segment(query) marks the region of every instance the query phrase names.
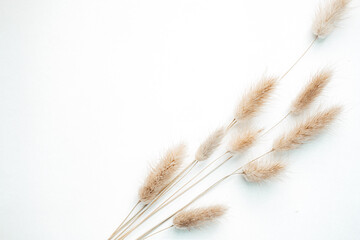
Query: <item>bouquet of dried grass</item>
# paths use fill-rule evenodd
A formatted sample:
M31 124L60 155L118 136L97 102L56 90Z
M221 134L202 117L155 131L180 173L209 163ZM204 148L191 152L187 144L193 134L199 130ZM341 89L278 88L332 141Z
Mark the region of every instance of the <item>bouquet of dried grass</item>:
M239 156L256 143L257 139L263 136L280 124L290 115L297 116L302 114L310 107L330 81L333 74L331 70L326 68L320 70L312 76L309 82L293 101L284 117L266 131L259 130L252 127L246 130L238 130L227 145L227 150L205 166L196 173L173 193L159 204L158 201L168 192L179 184L186 176L190 175L195 166L208 160L222 143L225 136L232 130L235 125L249 122L254 119L270 98L276 87L312 47L318 38L325 38L335 29L345 12L350 0L333 0L325 5L321 5L313 22L313 33L315 37L311 43L295 62L281 77L265 76L255 85L245 93L236 108L233 119L226 127L220 127L207 137L195 153L194 160L181 170L185 153L185 146L180 144L169 150L160 161L150 172L139 191L139 200L109 239L121 240L126 238L151 217L208 177L235 156ZM142 239L150 237L167 229L172 228L189 229L200 226L223 215L226 208L220 205L190 210L185 210L192 204L211 190L232 176L241 175L248 182L260 183L274 178L286 169L286 163L280 159L276 153L287 152L299 147L313 139L329 126L341 112L341 107L335 106L327 109L319 110L315 112L302 121L296 122L291 130L285 132L273 141L272 148L225 175L196 196L188 203L136 239ZM174 219L172 225L154 233L156 229L170 219ZM159 205L145 217L137 222L155 203ZM134 215L133 213L139 204L144 204ZM217 165L213 165L220 161Z

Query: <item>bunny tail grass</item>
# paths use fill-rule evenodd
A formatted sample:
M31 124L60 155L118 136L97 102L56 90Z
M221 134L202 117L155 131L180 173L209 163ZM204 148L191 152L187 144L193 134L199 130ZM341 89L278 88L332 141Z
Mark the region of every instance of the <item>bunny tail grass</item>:
M287 133L284 134L274 141L273 147L272 151L278 151L276 152L292 150L296 148L310 140L320 133L326 128L334 121L341 111L341 107L337 106L330 108L326 110L321 111L309 117L304 121L298 124L291 130Z
M246 133L241 132L234 136L231 140L228 147L228 151L232 154L236 154L241 153L245 151L251 147L255 142L256 141L258 136L261 131L257 130L249 130L245 132Z
M321 38L325 38L337 27L339 23L342 19L351 0L328 0L325 4L321 4L315 16L312 27L313 34L317 37Z
M264 76L259 83L251 88L243 97L237 107L235 113L235 118L237 122L243 120L247 120L255 116L269 99L271 94L274 90L277 84L277 78L270 76Z
M176 228L183 229L191 230L192 228L196 228L200 227L209 222L214 221L223 215L224 215L227 209L226 207L219 205L214 205L216 206L212 206L199 208L188 210L184 210L175 215L173 219L173 224Z
M266 181L275 177L285 169L285 164L279 161L274 161L267 159L265 160L249 162L248 164L244 165L243 169L241 173L247 182L254 182L258 183Z
M185 144L179 144L173 148L168 151L163 157L156 167L153 167L139 191L139 197L140 201L144 203L148 203L152 201L161 190L169 183L176 172L178 171L182 164L185 154Z
M309 107L312 102L318 97L329 82L333 74L332 70L326 69L322 69L314 75L307 85L305 87L299 94L292 104L290 110L292 114L299 114Z
M223 128L219 128L210 135L208 137L199 147L195 155L195 159L198 161L203 161L209 158L213 153L219 146L220 145L225 134L225 132Z

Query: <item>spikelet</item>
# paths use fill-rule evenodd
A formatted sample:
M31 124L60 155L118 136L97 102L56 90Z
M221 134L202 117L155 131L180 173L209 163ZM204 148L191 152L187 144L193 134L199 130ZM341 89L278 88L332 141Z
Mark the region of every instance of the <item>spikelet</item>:
M198 208L190 210L184 210L180 212L175 216L173 220L173 224L176 228L189 230L193 228L201 227L203 225L207 223L215 220L225 214L227 208L223 206L219 205L215 205L215 206L204 207L202 208Z
M158 193L169 183L176 172L178 171L182 164L185 156L185 148L186 148L184 144L180 144L169 150L167 152L156 166L152 168L143 185L139 191L139 200L146 204L153 200Z
M298 114L302 112L318 97L329 82L332 76L332 71L328 69L323 69L314 75L311 80L300 93L297 97L293 102L290 110L292 114Z
M238 121L250 119L250 118L255 116L255 114L259 112L261 108L266 102L275 88L277 81L277 77L268 76L264 76L260 82L255 86L250 89L243 97L236 109L235 114L235 119Z
M246 132L245 133L241 132L233 137L230 141L228 148L228 151L232 153L233 154L242 153L253 145L257 139L258 136L261 131L257 130L250 130Z
M219 145L220 145L225 134L225 132L223 128L219 128L210 135L208 137L199 147L195 155L195 160L199 161L203 161L209 158Z
M317 37L322 38L326 38L338 25L339 21L341 21L345 12L347 7L351 0L330 0L332 1L328 1L325 5L321 5L318 10L318 11L315 16L312 27L313 34Z
M336 106L319 112L310 117L301 123L296 125L294 128L287 133L284 134L274 141L273 147L273 151L285 151L297 148L301 145L310 140L331 124L331 123L338 115L341 111L341 107Z
M250 162L243 167L243 171L242 174L246 181L251 182L257 182L257 183L266 181L275 177L283 171L285 167L285 164L281 162L277 161L263 160L259 160L261 161L254 161Z

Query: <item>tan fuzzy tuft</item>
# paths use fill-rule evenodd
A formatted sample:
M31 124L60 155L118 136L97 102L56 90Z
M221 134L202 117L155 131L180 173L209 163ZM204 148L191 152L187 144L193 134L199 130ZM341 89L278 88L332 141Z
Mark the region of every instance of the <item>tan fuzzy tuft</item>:
M318 112L301 123L296 125L294 128L287 133L284 134L274 141L273 147L273 151L285 151L294 149L301 145L310 140L331 124L336 117L338 116L341 111L341 107L333 107L319 112Z
M251 182L263 182L275 177L283 171L285 167L285 164L278 161L264 160L260 160L262 161L256 161L250 162L243 167L243 171L242 173L246 181Z
M258 136L261 131L257 130L258 131L252 130L250 130L246 132L245 133L241 132L235 136L234 136L230 142L228 147L228 151L234 154L240 153L245 151L253 145L257 139Z
M320 6L313 22L312 29L314 35L320 38L326 38L338 25L339 21L341 21L345 12L347 7L351 0L330 0L325 4Z
M146 204L152 201L155 197L171 180L176 172L178 171L182 164L185 156L185 150L186 148L184 144L179 144L167 152L156 166L152 168L143 185L139 191L139 200Z
M237 121L246 120L251 118L255 116L255 114L259 112L262 107L268 100L271 94L275 88L277 82L277 78L267 76L262 79L258 84L250 89L243 97L236 109L235 114L235 118Z
M225 213L227 209L223 206L219 205L215 205L215 206L206 207L193 209L191 210L184 210L180 212L174 217L173 221L173 225L177 228L191 230L189 229L200 227L205 224L209 222L213 221L225 214Z
M219 128L210 135L208 137L199 147L195 155L195 159L198 161L203 161L209 158L220 144L221 144L223 138L225 134L225 132L223 128Z
M313 76L311 80L306 86L300 93L292 104L291 109L291 113L294 114L298 114L302 112L318 97L329 82L332 76L332 71L327 69L323 69Z

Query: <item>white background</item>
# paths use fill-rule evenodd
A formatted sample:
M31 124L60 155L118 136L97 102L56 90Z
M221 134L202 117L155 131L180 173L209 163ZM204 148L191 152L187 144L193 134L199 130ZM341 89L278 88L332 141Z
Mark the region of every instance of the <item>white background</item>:
M0 239L8 240L31 239L106 239L137 200L137 190L145 177L150 163L154 163L167 148L183 140L189 145L188 162L192 160L194 152L201 141L213 130L231 120L234 107L245 90L265 73L280 75L293 63L311 41L311 22L319 1L307 0L218 1L192 0L181 1L69 0L62 1L48 0L0 0ZM234 177L201 199L195 206L218 203L229 205L229 212L221 221L201 230L185 232L171 230L158 235L155 239L302 239L358 239L360 234L359 126L360 114L360 1L353 1L348 17L335 32L324 41L319 41L309 53L281 83L274 96L257 121L255 127L269 128L286 113L290 102L312 74L322 67L329 66L335 69L335 76L326 91L312 108L342 104L346 107L340 119L328 132L302 148L285 156L288 166L287 172L278 180L261 185L247 184L239 177ZM143 226L131 239L158 222L220 176L265 151L274 137L290 128L295 119L290 119L261 140L259 145L243 157L232 161L200 187Z

